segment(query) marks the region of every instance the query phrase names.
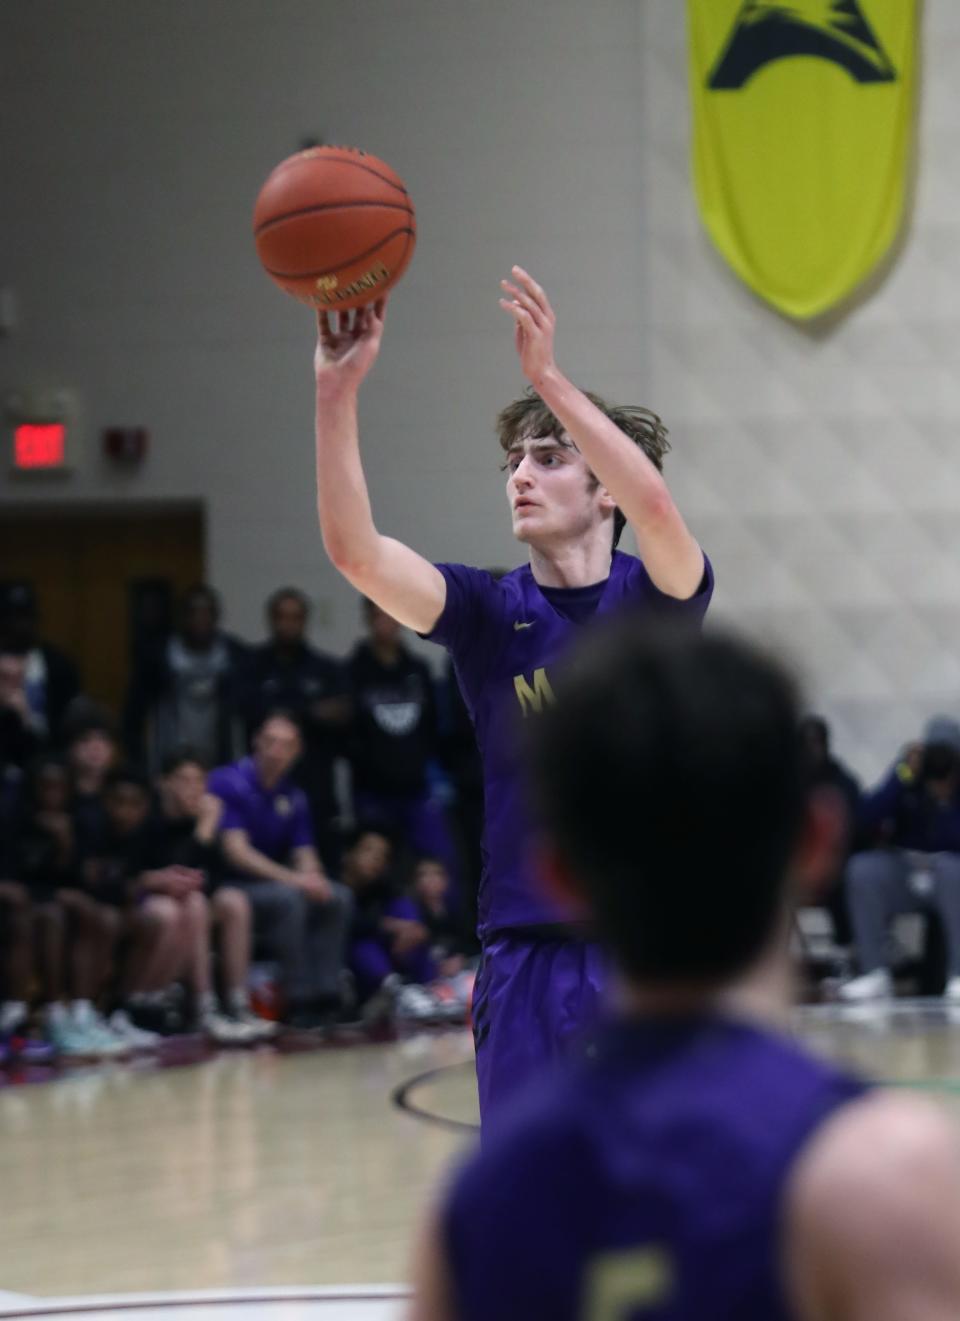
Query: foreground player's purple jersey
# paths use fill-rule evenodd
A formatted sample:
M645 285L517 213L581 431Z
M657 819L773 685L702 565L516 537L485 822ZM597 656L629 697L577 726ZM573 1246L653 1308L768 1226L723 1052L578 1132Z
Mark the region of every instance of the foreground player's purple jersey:
M550 673L582 625L569 618L593 589L549 590L549 600L526 565L497 580L487 571L455 564L438 564L446 582L446 605L428 639L445 645L452 656L458 681L475 727L483 767L484 791L483 866L478 905L480 934L500 929L562 923L571 916L540 894L530 855L531 835L521 772L521 734L524 721L538 714L553 697ZM657 590L639 558L615 551L608 580L599 586L596 616L629 610L645 610L699 624L713 592L713 572L706 556L704 577L696 595L683 602Z
M591 1321L595 1316L652 1321L790 1321L794 1316L783 1285L784 1194L792 1165L813 1133L838 1107L864 1094L865 1086L773 1034L727 1020L706 1018L681 1022L621 1022L601 1034L588 1060L547 1081L484 1129L484 1145L454 1180L441 1223L460 1321Z

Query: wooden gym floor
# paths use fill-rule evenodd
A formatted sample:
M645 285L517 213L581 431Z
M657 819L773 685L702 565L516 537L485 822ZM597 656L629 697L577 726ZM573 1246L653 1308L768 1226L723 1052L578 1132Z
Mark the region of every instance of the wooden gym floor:
M111 1065L73 1071L49 1083L0 1087L0 1291L37 1296L402 1283L406 1279L412 1231L448 1163L471 1139L477 1116L470 1036L463 1030L414 1035L398 1041L280 1054L271 1049L221 1054L175 1067ZM933 1001L902 1001L889 1011L819 1006L797 1011L798 1030L814 1047L879 1079L925 1091L960 1117L960 1013ZM418 1078L402 1097L409 1109L397 1108L395 1092Z

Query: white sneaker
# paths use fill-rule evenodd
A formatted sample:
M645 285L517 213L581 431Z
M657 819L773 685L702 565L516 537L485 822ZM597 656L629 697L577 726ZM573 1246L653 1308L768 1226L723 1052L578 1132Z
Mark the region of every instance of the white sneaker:
M408 1021L427 1022L436 1021L441 1015L439 1006L434 996L423 986L416 984L402 986L396 997L394 1004L394 1017Z
M277 1035L279 1025L274 1021L266 1019L257 1014L249 1008L245 1007L231 1011L230 1018L242 1024L251 1031L253 1040L262 1041L271 1039Z
M28 1016L28 1007L26 1003L21 1001L5 1001L0 1004L0 1035L12 1034L18 1028L25 1024Z
M881 968L855 978L839 988L838 995L841 1000L853 1003L891 998L893 991L892 979L888 970Z
M237 1019L231 1018L215 1010L211 1010L202 1014L198 1021L199 1030L216 1044L228 1046L251 1045L256 1039L255 1030Z
M960 976L954 975L949 978L944 989L944 999L953 1004L960 1004Z
M155 1049L163 1039L159 1034L139 1028L134 1024L126 1011L118 1008L111 1016L108 1022L109 1029L117 1039L124 1042L129 1050L136 1051L143 1051Z

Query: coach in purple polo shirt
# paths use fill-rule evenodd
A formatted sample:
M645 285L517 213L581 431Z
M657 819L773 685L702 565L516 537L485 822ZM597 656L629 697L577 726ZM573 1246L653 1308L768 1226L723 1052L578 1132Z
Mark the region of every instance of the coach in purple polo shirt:
M307 797L289 776L302 751L302 737L295 718L284 711L269 714L254 735L252 756L211 772L207 788L224 803L221 831L222 850L232 873L228 883L244 890L252 904L256 935L280 965L289 1021L296 1026L316 1026L338 1008L346 939L352 908L350 890L326 877L315 847Z

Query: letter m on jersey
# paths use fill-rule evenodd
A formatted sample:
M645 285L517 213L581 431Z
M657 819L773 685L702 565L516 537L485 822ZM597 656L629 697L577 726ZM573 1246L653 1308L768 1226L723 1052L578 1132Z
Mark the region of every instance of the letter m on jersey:
M687 0L695 188L703 223L722 256L752 290L783 313L801 319L815 317L845 299L888 253L901 223L913 145L913 111L918 20L916 0Z
M514 676L514 686L523 716L526 717L531 711L535 714L541 714L545 703L552 704L555 700L554 694L547 676L545 668L538 668L533 674L532 687L523 674Z

